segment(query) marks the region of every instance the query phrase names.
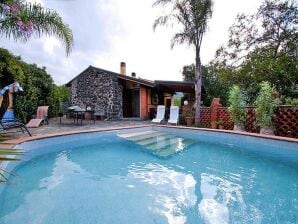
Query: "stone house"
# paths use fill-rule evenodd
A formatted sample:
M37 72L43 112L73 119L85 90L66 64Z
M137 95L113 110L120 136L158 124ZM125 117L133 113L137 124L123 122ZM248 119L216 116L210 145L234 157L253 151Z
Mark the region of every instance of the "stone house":
M156 111L157 105L165 105L169 108L172 102L172 96L177 92L194 93L194 86L193 82L172 81L153 81L140 78L137 78L135 73L132 73L131 76L126 75L126 66L123 61L120 66L120 73L117 73L102 69L90 66L66 84L66 86L70 88L71 94L71 104L80 106L82 108L90 107L97 113L104 115L110 119L133 118L147 119L152 118Z

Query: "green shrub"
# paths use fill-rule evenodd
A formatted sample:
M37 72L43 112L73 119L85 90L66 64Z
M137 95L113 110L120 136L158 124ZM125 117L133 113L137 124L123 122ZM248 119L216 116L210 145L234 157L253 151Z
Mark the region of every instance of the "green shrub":
M261 85L261 89L259 94L255 102L256 106L257 106L256 111L256 120L258 125L262 128L268 128L272 126L273 122L274 111L277 106L277 100L274 96L275 92L276 94L275 87L270 85L269 82L262 82Z
M216 121L216 124L219 125L224 125L226 123L224 121L220 119L221 120Z
M230 90L229 95L228 101L229 105L228 110L230 113L230 118L235 124L236 125L243 126L245 122L245 109L246 105L243 94L242 94L240 89L239 86L235 85L233 85Z
M298 106L298 98L286 98L285 101L285 105L289 105Z
M185 116L184 115L180 115L179 118L179 125L186 125Z
M181 104L181 98L179 98L175 97L174 100L174 106L179 106L180 108Z
M53 80L50 74L48 74L45 68L41 68L34 64L28 64L19 58L13 55L6 50L0 47L0 88L4 88L3 87L14 82L19 82L23 88L24 92L18 96L14 97L14 108L16 117L26 123L26 122L32 118L32 115L35 115L38 106L49 105L49 117L56 117L58 113L61 109L62 102L68 101L69 95L69 91L66 87L60 86L55 85Z

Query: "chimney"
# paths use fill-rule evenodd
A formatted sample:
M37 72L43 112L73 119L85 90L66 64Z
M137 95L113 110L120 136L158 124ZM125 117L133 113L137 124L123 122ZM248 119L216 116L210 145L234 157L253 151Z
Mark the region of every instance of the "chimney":
M131 75L132 77L136 77L136 73L134 72L132 72Z
M126 75L126 63L125 62L121 62L120 67L120 74L125 75Z

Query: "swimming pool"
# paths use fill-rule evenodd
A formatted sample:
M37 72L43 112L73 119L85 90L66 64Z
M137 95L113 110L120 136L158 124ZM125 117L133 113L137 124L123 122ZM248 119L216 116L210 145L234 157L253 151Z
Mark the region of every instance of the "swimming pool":
M26 154L21 162L17 164L9 163L8 168L18 175L10 178L10 184L0 189L0 223L27 224L46 224L61 223L65 224L125 223L169 223L173 224L192 223L298 223L298 150L297 143L230 134L157 127L143 128L73 135L38 140L24 143L16 146L25 150Z

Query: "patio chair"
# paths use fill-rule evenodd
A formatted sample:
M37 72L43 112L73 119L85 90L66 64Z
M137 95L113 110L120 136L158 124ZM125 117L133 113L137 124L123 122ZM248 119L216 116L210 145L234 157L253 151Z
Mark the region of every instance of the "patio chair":
M157 113L156 118L151 121L154 123L162 123L160 122L164 120L165 112L165 106L163 105L158 105L157 108Z
M170 109L170 117L168 121L168 124L173 124L178 125L179 117L179 107L177 106L171 106Z
M13 109L8 109L8 108L10 104L9 95L9 91L13 92L22 91L22 89L19 85L18 83L15 83L10 85L3 88L0 93L0 105L1 103L0 110L0 125L3 130L7 130L15 128L20 128L23 133L27 132L29 136L33 136L31 134L25 125L14 117Z
M26 126L26 127L35 128L39 127L42 123L49 124L48 119L48 110L49 106L39 106L37 109L36 115L33 116L33 119L30 120Z

